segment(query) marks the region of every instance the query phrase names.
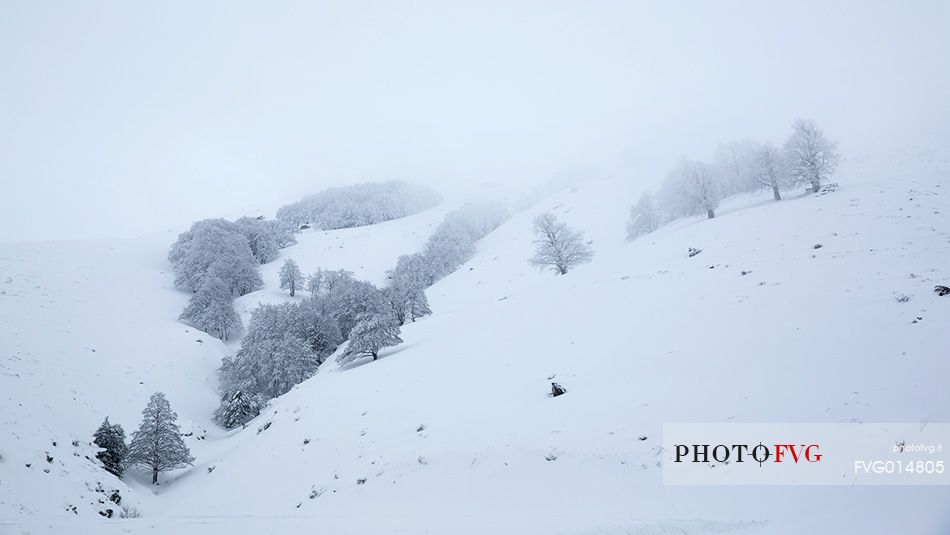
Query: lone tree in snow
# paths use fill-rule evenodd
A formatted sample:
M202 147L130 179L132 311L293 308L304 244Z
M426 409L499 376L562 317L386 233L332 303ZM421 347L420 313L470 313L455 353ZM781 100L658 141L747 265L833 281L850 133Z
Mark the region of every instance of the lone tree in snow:
M120 424L111 425L107 416L101 425L94 434L94 443L104 450L96 453L96 458L100 460L107 471L121 478L123 472L124 462L129 450L125 442L125 432Z
M259 414L261 410L261 403L257 397L244 394L240 389L225 395L220 406L214 413L214 419L224 427L230 429L235 427L244 425Z
M548 212L538 215L534 221L534 230L537 238L534 242L536 248L534 256L530 259L530 263L543 269L549 266L556 274L566 274L568 270L579 264L588 262L592 259L593 253L591 247L584 242L583 233L557 220L556 216Z
M839 158L836 144L828 140L823 133L813 122L800 119L793 124L793 132L785 144L784 150L790 176L799 183L805 183L809 184L813 192L818 192L821 184L836 170Z
M127 461L129 465L141 465L152 469L152 483L157 485L159 472L181 468L192 464L194 460L181 437L176 415L163 393L158 392L152 395L148 404L142 412L143 420L138 430L133 433Z
M403 342L399 336L400 328L394 319L386 313L367 313L360 317L351 332L348 347L336 358L339 364L344 365L365 356L372 356L375 361L381 348L397 345Z
M788 179L783 154L778 148L770 144L764 144L756 152L753 161L751 179L756 188L770 188L776 201L781 200L780 190L788 187Z
M295 296L296 290L304 285L304 278L296 262L292 259L287 259L279 271L281 289L288 289L291 297Z

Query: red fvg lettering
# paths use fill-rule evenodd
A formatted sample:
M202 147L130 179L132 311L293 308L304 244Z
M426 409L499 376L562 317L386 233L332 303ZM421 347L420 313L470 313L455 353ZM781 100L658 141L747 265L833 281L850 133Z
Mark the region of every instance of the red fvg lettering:
M815 444L808 445L802 444L798 446L794 444L774 444L775 456L775 462L780 463L784 461L783 457L787 452L791 457L793 462L797 464L802 457L809 462L818 462L821 458L821 454L817 452L819 445Z

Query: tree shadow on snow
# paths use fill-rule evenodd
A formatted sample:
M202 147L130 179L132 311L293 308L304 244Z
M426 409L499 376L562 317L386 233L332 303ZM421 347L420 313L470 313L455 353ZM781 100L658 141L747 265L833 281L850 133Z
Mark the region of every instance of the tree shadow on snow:
M407 349L415 346L420 343L416 342L414 343L404 343L394 347L381 351L376 360L382 360L397 354ZM375 362L371 356L366 356L341 366L337 369L340 371L346 371L360 367Z

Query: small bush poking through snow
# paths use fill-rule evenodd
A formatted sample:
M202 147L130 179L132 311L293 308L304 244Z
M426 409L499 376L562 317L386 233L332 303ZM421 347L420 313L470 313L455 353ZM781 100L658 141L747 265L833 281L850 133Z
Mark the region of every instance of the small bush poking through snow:
M119 518L124 519L129 519L138 518L142 517L142 513L134 506L130 505L126 505L121 507L119 514Z

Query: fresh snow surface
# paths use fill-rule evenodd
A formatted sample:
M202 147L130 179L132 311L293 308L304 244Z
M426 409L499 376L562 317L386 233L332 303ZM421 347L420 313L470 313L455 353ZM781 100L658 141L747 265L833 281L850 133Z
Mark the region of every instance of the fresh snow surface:
M439 533L554 533L594 535L689 533L945 533L950 531L950 488L936 487L664 487L659 464L663 422L950 422L949 297L937 297L931 289L950 280L950 153L942 149L910 148L846 162L835 179L842 189L820 197L791 194L776 204L768 194L728 199L715 220L686 219L632 242L624 242L624 222L639 191L623 180L590 181L547 198L482 239L475 258L427 291L434 315L402 328L404 343L383 353L380 360L340 371L331 360L311 379L275 401L243 430L226 432L209 421L217 400L214 371L220 357L236 349L174 321L188 296L173 289L164 257L173 235L131 241L1 244L0 253L0 533ZM379 285L398 255L418 250L447 209L442 206L418 215L369 227L329 232L309 231L262 271L268 288L235 301L243 317L259 302L289 299L277 289L276 272L284 258L294 258L306 273L318 267L345 268ZM122 483L89 462L91 434L106 415L132 433L150 393L165 390L197 459L195 468L164 475L154 492L146 474L130 471ZM594 261L561 277L539 272L526 263L531 253L531 218L546 209L586 232L595 250ZM116 489L145 516L130 521L98 517L96 483ZM549 399L550 377L568 389L567 395ZM689 259L689 246L703 251Z

